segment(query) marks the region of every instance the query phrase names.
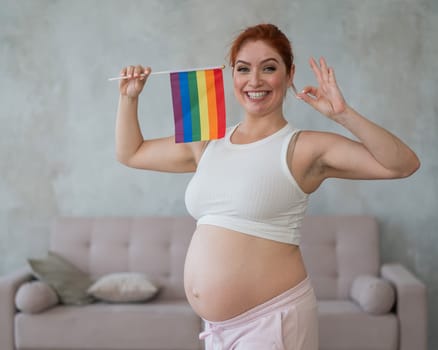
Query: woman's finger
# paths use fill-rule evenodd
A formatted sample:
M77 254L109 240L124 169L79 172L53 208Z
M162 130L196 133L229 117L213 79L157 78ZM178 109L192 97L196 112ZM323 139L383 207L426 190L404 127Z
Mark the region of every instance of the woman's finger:
M133 77L136 78L140 77L141 73L142 75L144 71L144 68L140 65L138 65L134 68Z
M120 79L119 84L119 89L124 89L126 86L128 82L127 83L127 79ZM128 71L129 67L124 67L120 72L120 76L123 77L127 76L128 75Z
M144 80L142 79L146 80L150 74L151 73L151 69L150 67L146 67L142 70L144 71L140 74L142 74L142 78L140 79Z
M329 74L327 64L324 58L325 57L321 57L319 61L320 63L321 71L321 75L324 82L328 82L329 78Z
M134 66L131 65L127 67L127 74L126 76L130 78L132 78L134 73Z
M320 69L317 64L313 57L312 56L309 60L309 62L310 66L313 71L317 81L319 85L322 85L323 82L321 73Z
M302 92L296 95L297 98L302 100L313 107L316 108L317 99L316 98L316 88L311 86L306 86L302 91Z
M312 86L305 86L302 91L299 95L309 95L313 97L316 97L318 93L318 89L316 87Z
M336 79L334 71L335 70L331 67L329 67L328 72L328 78L330 83L332 82L336 84Z

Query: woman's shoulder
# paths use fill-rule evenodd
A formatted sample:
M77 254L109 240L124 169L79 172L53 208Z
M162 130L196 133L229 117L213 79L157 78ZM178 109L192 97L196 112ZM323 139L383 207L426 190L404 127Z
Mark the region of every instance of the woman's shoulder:
M300 130L300 131L295 140L294 151L294 156L313 166L321 157L332 149L336 148L336 145L342 144L346 142L347 138L339 134L329 131L307 130Z
M300 129L296 131L296 136L293 141L294 145L293 149L296 157L303 157L308 160L311 161L315 159L320 155L334 142L339 139L340 135L332 132L314 130L304 129Z
M337 139L341 137L343 137L342 136L333 132L305 129L298 129L299 137L299 138L302 142L306 142L314 144L324 143L328 141Z

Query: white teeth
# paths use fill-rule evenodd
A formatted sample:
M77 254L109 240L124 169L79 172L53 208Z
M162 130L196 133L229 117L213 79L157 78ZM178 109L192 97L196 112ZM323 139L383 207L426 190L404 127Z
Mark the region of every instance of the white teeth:
M247 92L247 93L249 97L249 98L254 99L259 99L267 95L267 93L265 90L264 92L260 91L261 92Z

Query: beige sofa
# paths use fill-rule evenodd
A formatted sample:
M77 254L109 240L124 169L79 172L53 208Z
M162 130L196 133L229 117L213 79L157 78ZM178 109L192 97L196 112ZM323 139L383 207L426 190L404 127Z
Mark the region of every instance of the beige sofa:
M185 299L182 278L185 253L195 226L194 221L188 217L139 217L121 218L101 217L97 218L60 218L54 225L49 249L70 261L93 278L114 272L136 271L146 273L163 287L156 299L142 303L106 303L98 302L83 306L57 305L39 313L19 312L15 305L16 294L21 285L32 278L29 267L0 278L0 350L74 350L85 349L104 350L121 349L125 350L144 349L202 349L202 343L197 339L202 327L201 320L193 312ZM302 250L318 298L320 319L320 350L426 350L426 288L416 277L399 264L380 264L378 227L374 218L363 216L307 216L302 231Z

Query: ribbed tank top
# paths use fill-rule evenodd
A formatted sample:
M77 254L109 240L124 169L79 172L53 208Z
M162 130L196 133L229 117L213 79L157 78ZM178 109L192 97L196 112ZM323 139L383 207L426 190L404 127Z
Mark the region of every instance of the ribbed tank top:
M228 128L224 138L209 142L199 162L197 169L186 190L185 199L187 210L197 220L197 224L208 224L222 227L255 236L276 241L298 245L300 241L300 229L307 206L309 195L301 190L290 171L287 162L287 150L292 137L299 131L288 124L281 129L269 136L258 141L246 144L233 144L230 139L232 134L238 125Z

